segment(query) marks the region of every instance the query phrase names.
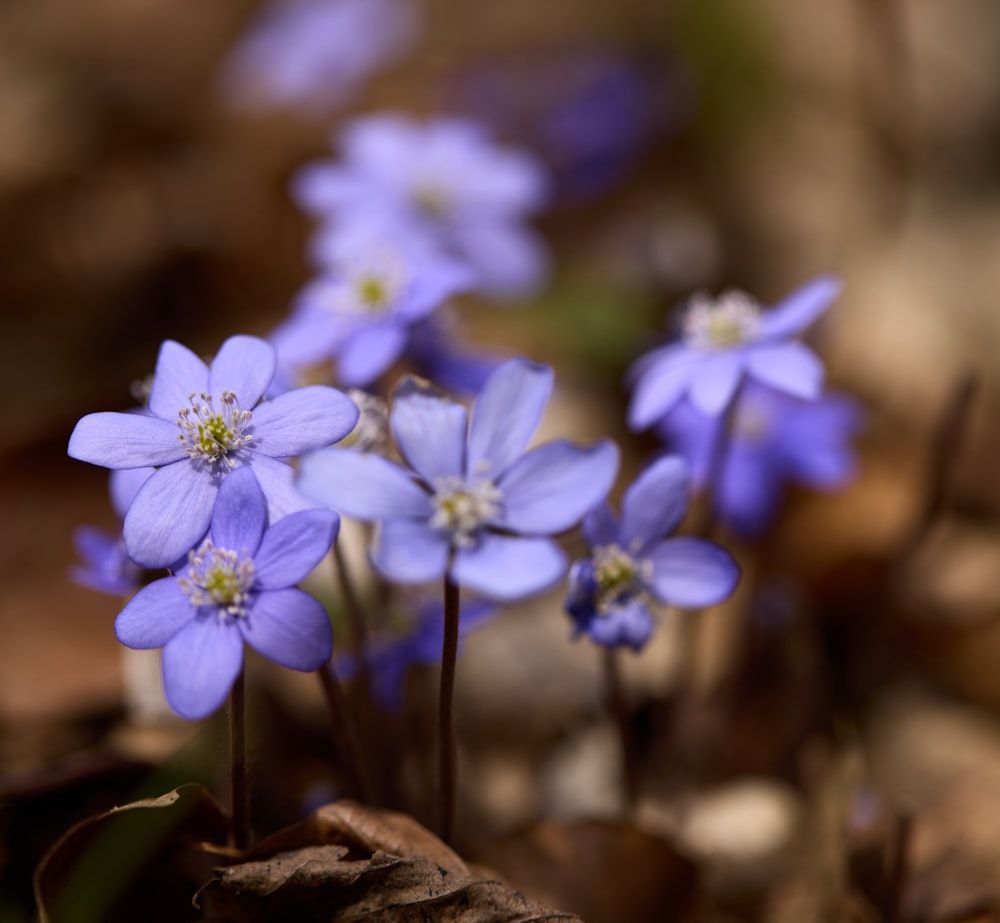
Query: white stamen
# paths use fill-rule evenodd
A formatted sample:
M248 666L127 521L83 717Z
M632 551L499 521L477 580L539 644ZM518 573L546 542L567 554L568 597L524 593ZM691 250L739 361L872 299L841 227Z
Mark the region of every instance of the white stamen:
M213 606L218 607L220 618L245 616L255 575L254 562L245 551L241 554L228 549L216 548L210 539L205 539L198 549L190 551L188 555L189 568L187 576L178 578L179 585L195 606Z
M457 548L469 547L475 544L478 534L485 525L501 513L502 494L493 482L485 478L470 482L458 476L446 476L437 479L434 484L435 492L432 498L434 512L430 522L431 527L450 532L452 545Z
M222 461L231 469L236 464L230 455L249 444L254 436L246 431L252 419L251 411L241 409L234 391L225 390L222 395L221 410L216 410L211 396L205 393L189 395L190 407L181 408L178 413L179 439L190 458L214 463Z
M756 338L760 320L760 306L748 295L739 291L727 291L715 299L705 295L697 295L692 298L683 322L684 338L689 346L702 350L723 350L746 344Z

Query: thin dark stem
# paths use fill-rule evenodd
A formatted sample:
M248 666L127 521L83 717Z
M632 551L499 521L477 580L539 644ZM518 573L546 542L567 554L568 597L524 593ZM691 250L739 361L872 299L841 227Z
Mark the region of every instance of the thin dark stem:
M456 751L453 722L453 699L459 628L460 590L446 572L444 583L444 632L442 652L441 682L439 700L439 804L441 837L446 843L451 841L454 819L455 803Z
M706 482L706 493L700 519L693 530L694 534L700 537L708 537L715 531L718 519L719 498L727 460L729 455L738 413L738 408L742 395L742 386L734 394L722 417L714 435Z
M883 915L886 923L898 923L901 918L904 892L908 875L908 857L913 829L913 816L908 812L900 812L897 817L890 846L887 871L887 897Z
M367 654L367 631L365 614L340 545L334 542L333 550L338 582L341 592L348 621L351 649L366 698L372 688L370 667Z
M251 839L247 777L245 714L245 673L241 668L230 692L230 735L232 818L232 835L233 845L242 850L249 849Z
M610 708L618 729L621 754L626 806L629 813L634 810L638 797L638 757L636 743L629 717L621 675L618 649L606 648L604 652L604 668Z
M318 676L330 714L336 746L342 762L351 796L367 804L373 804L367 775L363 771L358 741L343 691L330 663L316 671Z

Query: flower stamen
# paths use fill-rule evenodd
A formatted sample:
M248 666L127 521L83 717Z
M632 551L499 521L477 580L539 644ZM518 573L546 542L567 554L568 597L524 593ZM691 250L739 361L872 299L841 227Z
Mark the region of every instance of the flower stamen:
M485 479L469 482L459 476L446 476L437 479L434 484L435 490L432 499L434 511L430 521L430 527L450 532L452 546L459 548L466 548L474 545L479 533L486 524L501 513L502 493L491 480Z
M206 538L198 548L189 552L187 575L178 578L179 586L196 607L213 606L218 608L220 617L245 617L255 575L253 559L245 552L241 554L229 549L216 548L211 540Z
M203 392L199 395L189 394L190 407L181 408L178 414L179 439L190 458L215 463L222 461L231 469L236 464L230 455L250 443L254 436L246 431L252 419L251 411L241 409L236 394L228 389L222 392L221 410L216 410L211 395Z
M640 597L648 600L647 586L653 577L653 565L650 561L633 557L618 544L613 544L595 547L592 554L593 570L593 578L596 585L596 611L598 615L608 615L615 607L628 600Z
M748 294L738 291L727 291L715 299L705 295L697 295L692 298L683 322L684 338L689 346L705 351L730 349L753 341L757 336L760 319L760 306Z

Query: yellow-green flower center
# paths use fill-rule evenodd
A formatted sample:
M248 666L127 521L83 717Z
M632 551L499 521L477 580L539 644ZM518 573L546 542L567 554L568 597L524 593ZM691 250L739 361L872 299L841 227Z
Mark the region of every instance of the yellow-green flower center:
M212 606L218 608L220 616L244 617L255 575L254 562L248 554L215 547L211 539L205 539L198 548L189 552L187 575L178 579L179 585L195 607Z
M190 406L181 408L178 413L179 439L190 458L214 463L222 461L229 467L233 467L234 462L230 455L249 444L253 437L247 430L252 418L251 411L241 409L236 396L232 391L227 390L222 393L221 409L216 410L211 396L205 393L189 395Z
M430 521L431 527L449 532L452 545L458 548L468 547L474 544L479 532L491 520L501 513L502 494L493 482L487 479L469 481L457 476L446 476L436 480L432 503L434 511Z
M754 340L757 336L760 319L760 306L743 292L730 291L724 293L714 300L704 295L697 295L692 299L683 323L685 340L689 346L703 350L724 350L738 347Z
M638 559L626 552L620 545L613 543L608 545L595 547L592 553L593 573L596 586L596 610L599 615L607 615L614 606L626 600L637 596L648 597L646 586L652 578L652 564L649 560Z

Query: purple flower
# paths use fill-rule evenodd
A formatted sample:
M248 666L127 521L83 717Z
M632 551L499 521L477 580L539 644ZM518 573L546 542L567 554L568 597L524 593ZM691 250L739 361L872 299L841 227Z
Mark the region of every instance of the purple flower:
M126 551L137 564L152 568L174 564L199 542L208 528L216 495L229 472L248 465L261 483L272 520L310 505L293 486L294 472L284 459L337 441L353 429L359 410L346 396L331 388L316 386L296 389L258 405L274 374L276 362L273 346L249 335L226 339L210 367L188 349L169 339L161 347L149 399L149 413L95 413L81 418L70 438L69 456L114 469L157 467L155 473L142 485L125 515L123 529Z
M447 312L437 312L412 327L405 357L419 375L446 391L467 394L476 394L482 389L489 377L506 358L497 354L468 348L459 341L455 331L457 318Z
M545 252L537 236L523 225L526 216L543 206L547 193L541 167L528 155L495 147L480 124L469 120L442 118L423 126L399 114L380 114L350 122L342 136L343 162L314 164L299 172L292 192L303 207L324 221L313 245L313 256L321 266L329 259L343 228L362 227L402 234L442 249L467 263L476 273L476 285L495 297L518 298L539 288L547 272Z
M595 643L610 647L623 645L639 650L651 636L653 625L652 603L661 603L687 609L697 609L717 604L733 594L741 571L729 552L709 540L689 537L665 538L679 525L687 509L689 474L686 463L678 457L664 457L646 469L624 494L620 524L606 503L589 512L582 527L590 548L589 556L572 564L566 608L574 621L577 633L587 633Z
M163 648L163 683L167 701L183 718L202 719L220 706L243 666L243 641L266 657L284 666L305 672L321 668L331 656L332 634L329 618L321 603L293 586L307 576L329 551L339 529L339 518L332 511L313 509L293 513L267 527L268 513L264 496L252 470L244 467L234 471L221 484L212 513L209 534L196 549L189 552L187 564L177 575L160 579L143 588L118 615L115 625L116 636L126 646L138 649Z
M814 401L801 401L762 386L748 386L737 398L727 454L722 467L721 483L715 486L715 506L721 518L738 533L747 537L758 535L771 523L778 509L786 481L822 490L832 490L844 486L853 477L857 463L849 441L861 427L861 410L855 401L844 395L826 395ZM721 418L703 416L687 402L680 403L657 427L658 434L690 463L696 485L704 486L710 474L712 455L723 425Z
M450 297L471 287L471 272L462 264L426 249L393 241L391 236L363 233L343 240L321 276L306 286L296 299L293 316L272 334L282 368L310 366L336 358L338 383L359 388L371 384L398 359L407 346L412 327L437 309Z
M360 85L377 70L401 57L414 40L417 29L417 10L412 0L280 0L267 5L239 41L223 65L220 82L223 95L237 105L252 109L295 107L319 114L344 104L360 89Z
M818 277L793 293L772 310L764 313L754 300L742 292L729 291L714 299L702 295L692 298L684 318L684 342L656 349L634 363L628 375L635 384L629 412L629 425L633 430L645 429L660 419L686 394L699 411L712 416L723 413L746 376L798 397L812 399L819 395L823 377L822 363L809 348L790 339L814 321L840 293L840 283L832 277Z
M371 554L375 567L390 580L406 583L430 582L446 574L456 583L492 599L507 601L524 597L555 584L566 568L565 556L556 543L546 536L568 529L608 493L618 465L618 448L607 440L585 449L559 439L523 453L541 418L554 381L550 368L516 358L499 367L486 383L469 417L465 408L407 381L395 391L389 423L409 471L380 457L334 447L302 458L299 487L308 495L357 519L381 522Z

